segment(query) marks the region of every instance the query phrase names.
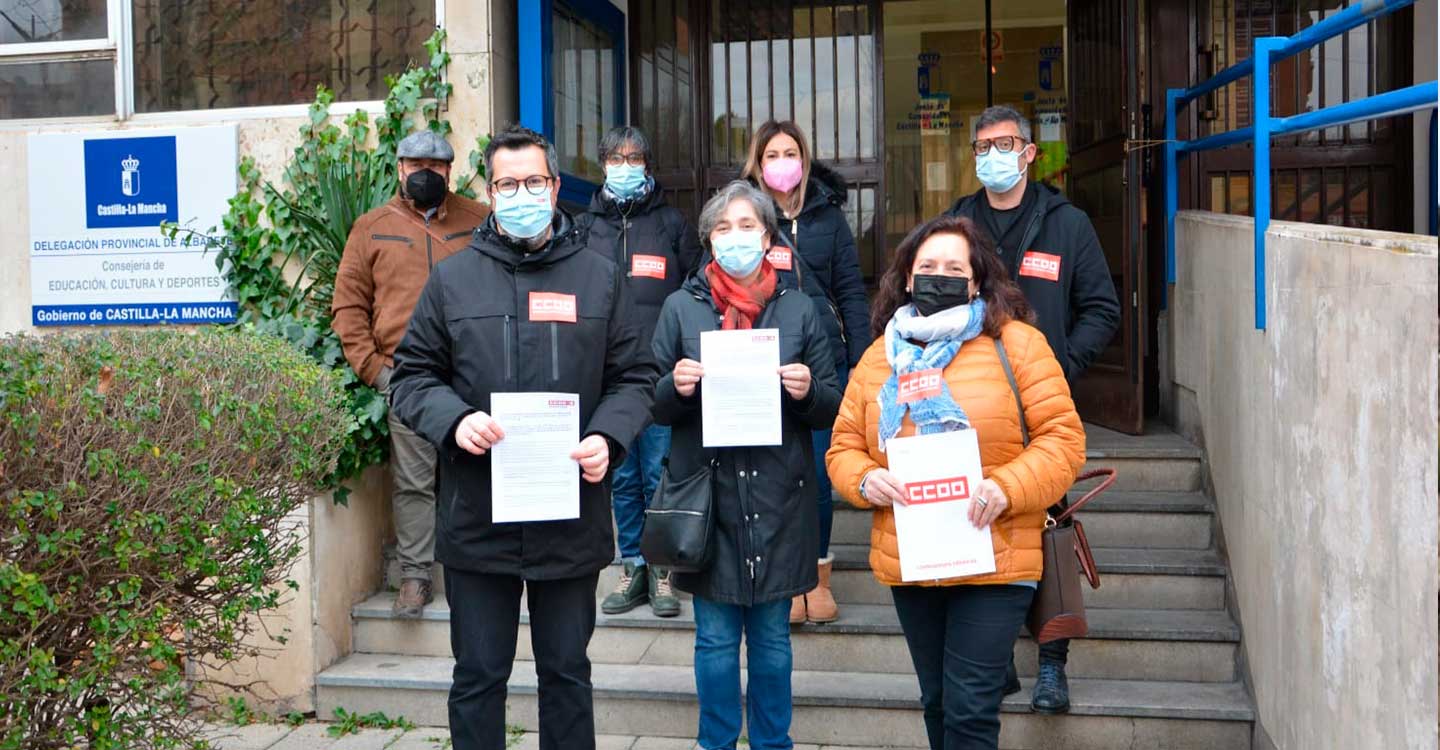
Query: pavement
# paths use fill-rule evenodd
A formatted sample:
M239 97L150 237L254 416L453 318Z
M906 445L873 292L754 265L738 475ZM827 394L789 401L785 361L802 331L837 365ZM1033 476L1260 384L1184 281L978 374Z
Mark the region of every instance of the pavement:
M450 750L449 733L445 729L422 727L407 731L367 729L338 738L331 737L328 732L329 724L311 723L296 727L280 724L254 724L245 726L211 725L205 735L215 750ZM596 750L693 750L695 743L688 739L602 735L597 737ZM514 735L510 750L539 750L538 734ZM881 750L876 748L806 745L796 744L794 750Z

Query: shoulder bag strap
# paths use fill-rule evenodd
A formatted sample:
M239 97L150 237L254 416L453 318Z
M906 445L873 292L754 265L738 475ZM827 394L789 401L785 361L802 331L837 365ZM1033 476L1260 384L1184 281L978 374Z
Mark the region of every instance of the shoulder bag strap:
M998 336L993 339L999 358L1015 400L1019 414L1019 420L1023 443L1027 448L1030 443L1030 437L1020 392L1006 349L1000 337Z

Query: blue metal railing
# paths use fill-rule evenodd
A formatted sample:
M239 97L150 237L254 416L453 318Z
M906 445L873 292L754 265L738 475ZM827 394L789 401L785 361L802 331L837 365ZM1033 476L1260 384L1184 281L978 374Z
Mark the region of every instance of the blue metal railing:
M1168 284L1176 283L1174 222L1178 211L1178 161L1183 155L1251 142L1253 146L1255 325L1260 331L1266 328L1265 240L1271 217L1271 180L1270 153L1272 137L1404 114L1437 107L1437 82L1432 81L1293 116L1279 118L1271 116L1270 70L1272 65L1373 20L1412 5L1415 0L1363 0L1289 37L1255 38L1253 56L1188 89L1168 89L1166 97L1165 160L1166 275ZM1245 77L1253 77L1253 122L1251 126L1188 141L1176 141L1176 117L1189 102Z

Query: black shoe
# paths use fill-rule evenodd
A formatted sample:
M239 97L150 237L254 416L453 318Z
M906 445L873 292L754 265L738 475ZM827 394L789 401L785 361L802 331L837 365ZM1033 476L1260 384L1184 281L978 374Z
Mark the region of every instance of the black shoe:
M650 571L648 597L652 611L655 616L665 618L678 616L681 612L681 603L673 592L670 571L657 568Z
M1007 666L1006 679L1003 690L1003 696L1009 696L1015 694L1022 690L1012 654L1012 658Z
M604 614L611 615L629 612L647 601L649 597L648 574L646 566L637 566L633 563L626 562L620 579L614 590L602 600L601 609Z
M1064 665L1056 663L1041 663L1032 696L1031 707L1036 713L1047 714L1058 714L1067 713L1070 708L1068 685Z

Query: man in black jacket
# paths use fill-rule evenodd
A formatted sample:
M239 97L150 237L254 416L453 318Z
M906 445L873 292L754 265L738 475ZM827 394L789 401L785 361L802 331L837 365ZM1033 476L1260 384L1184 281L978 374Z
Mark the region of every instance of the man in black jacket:
M695 229L678 210L666 202L663 191L650 173L650 146L643 130L623 125L610 130L600 142L600 154L605 164L606 180L578 221L589 233L588 246L616 260L629 285L637 316L636 329L648 346L665 301L699 267L704 251ZM654 615L673 618L681 613L681 603L672 590L669 571L647 566L639 548L648 501L655 493L670 442L670 428L652 423L641 434L614 475L612 498L619 551L625 565L617 585L600 604L604 614L623 614L648 601Z
M947 213L972 219L991 236L1009 271L1036 312L1038 325L1061 365L1068 381L1073 384L1113 338L1121 320L1121 311L1104 253L1089 218L1055 189L1028 180L1027 169L1037 156L1029 121L1010 106L994 106L985 110L976 122L973 148L978 176L985 188L958 201ZM1039 713L1065 713L1070 705L1065 669L1068 658L1068 639L1041 645L1039 675L1032 696L1032 708ZM1020 689L1012 664L1007 694Z
M506 687L515 655L522 589L526 592L539 690L540 746L546 750L587 750L595 747L590 665L586 652L595 625L598 573L612 561L614 546L605 476L648 421L657 373L646 342L636 331L628 287L613 260L585 249L585 235L556 205L559 183L556 151L541 135L516 126L492 138L485 155L493 213L466 249L438 265L424 289L396 355L392 403L401 420L439 449L436 558L444 565L455 666L449 701L450 728L456 750L487 750L504 747ZM490 448L505 438L504 427L488 415L492 392L562 392L579 394L581 441L571 454L583 476L576 520L495 524L492 519Z

